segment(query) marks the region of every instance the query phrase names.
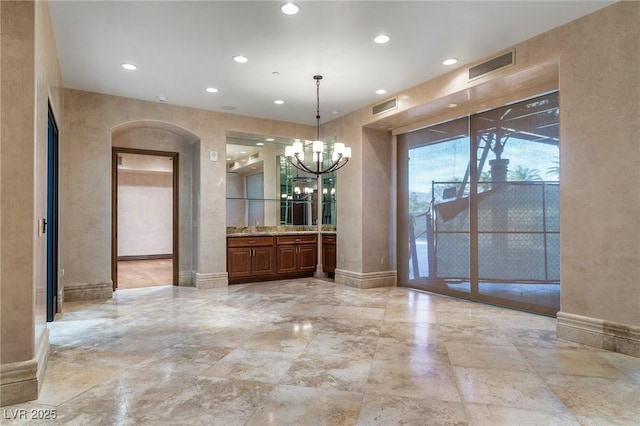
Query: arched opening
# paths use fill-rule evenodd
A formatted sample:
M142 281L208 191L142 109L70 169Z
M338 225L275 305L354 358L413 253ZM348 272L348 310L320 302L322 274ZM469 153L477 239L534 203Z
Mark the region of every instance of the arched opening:
M195 163L199 157L199 137L187 130L171 123L144 120L124 123L113 128L111 133L112 149L112 253L111 266L114 291L118 286L118 263L126 260L155 259L154 264L168 265L160 259L169 259L170 277L156 269L158 273L130 274L129 279L139 280L139 286L156 285L166 284L181 285L192 285L195 261L198 257L194 224L198 214L197 205L194 201L198 199L200 187L199 168ZM118 193L123 199L129 200L129 206L134 205L134 211L144 212L143 199L158 213L163 210L168 219L159 219L153 214L147 217L120 221L123 211L133 215L131 208L119 211ZM133 161L139 165L123 164L125 158L132 159L143 159L147 161ZM142 232L140 236L122 234L137 230ZM157 253L149 249L153 245L162 247ZM124 181L134 187L118 186ZM141 206L135 206L136 200L140 202ZM123 222L129 227L122 229ZM167 196L171 204L167 205ZM159 235L166 232L171 235Z

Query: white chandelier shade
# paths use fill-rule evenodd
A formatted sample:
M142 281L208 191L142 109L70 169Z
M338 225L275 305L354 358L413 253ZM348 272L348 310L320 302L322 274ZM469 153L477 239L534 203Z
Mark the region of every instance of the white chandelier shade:
M292 145L285 147L285 156L290 163L299 170L319 176L323 174L331 173L336 171L345 165L351 157L351 148L342 143L336 142L333 146L329 164L325 165L325 160L324 155L326 148L324 142L320 140L319 134L320 130L319 97L319 90L321 75L317 75L313 77L316 81L317 91L316 140L311 142L312 165L305 164L305 144L297 139Z

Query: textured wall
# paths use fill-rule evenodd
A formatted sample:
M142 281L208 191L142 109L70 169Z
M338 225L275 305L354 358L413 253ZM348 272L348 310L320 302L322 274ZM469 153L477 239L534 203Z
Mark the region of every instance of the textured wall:
M48 2L0 2L1 78L0 103L1 110L0 189L2 196L2 213L0 223L0 250L2 257L0 268L1 318L2 328L0 336L0 361L2 365L2 404L26 400L37 393L37 380L44 373L48 346L46 330L46 235L38 234L38 220L46 217L47 197L47 137L48 103L50 102L58 123L62 123L62 82L49 14ZM31 372L29 364L38 369Z
M65 153L63 159L63 183L68 190L61 201L66 211L65 227L62 231L62 267L66 269L64 285L71 287L88 283L103 283L111 280L110 262L111 226L111 154L113 129L136 128L136 123L143 123L147 127L159 129L181 129L185 137L190 140L193 161L192 168L183 170L192 174L193 187L191 193L193 239L192 244L192 264L196 273L226 273L226 165L222 155L226 150L226 134L230 131L244 132L295 138L312 138L314 127L227 114L68 89L64 89L65 122ZM216 162L209 161L209 150L217 151L221 160ZM180 234L184 235L181 222ZM187 189L180 194L188 194Z
M640 326L640 68L640 2L622 2L577 21L556 33L564 43L560 60L561 202L561 257L562 311L604 320Z
M138 173L119 170L118 180L118 256L158 255L163 254L172 254L173 206L173 181L171 173Z
M1 239L2 267L1 273L2 307L1 313L2 329L0 355L2 364L27 360L34 358L34 325L35 315L33 303L36 283L34 273L36 245L40 242L35 231L35 178L33 164L36 153L34 126L35 113L34 104L35 74L34 65L35 41L34 36L35 4L25 2L1 2L1 25L1 64L2 70L1 91L2 115L1 119L2 139L1 151L2 229Z

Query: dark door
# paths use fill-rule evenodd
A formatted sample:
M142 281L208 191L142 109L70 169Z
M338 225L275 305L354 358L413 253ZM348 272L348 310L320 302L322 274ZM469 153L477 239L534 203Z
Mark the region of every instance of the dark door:
M58 278L58 181L58 130L52 110L49 104L48 114L47 187L47 216L46 221L47 251L46 278L47 282L46 293L46 311L47 321L53 321L57 308Z

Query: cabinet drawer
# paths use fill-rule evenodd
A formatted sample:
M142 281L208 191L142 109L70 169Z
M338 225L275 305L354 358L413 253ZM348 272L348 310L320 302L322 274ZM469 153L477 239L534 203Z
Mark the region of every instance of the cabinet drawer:
M297 235L277 236L277 245L292 244L300 244L317 243L317 234L306 234L304 235Z
M322 240L323 244L335 244L336 242L336 236L334 235L323 235Z
M274 237L270 236L262 236L258 237L229 237L227 243L229 247L243 247L266 246L270 246L274 244Z

